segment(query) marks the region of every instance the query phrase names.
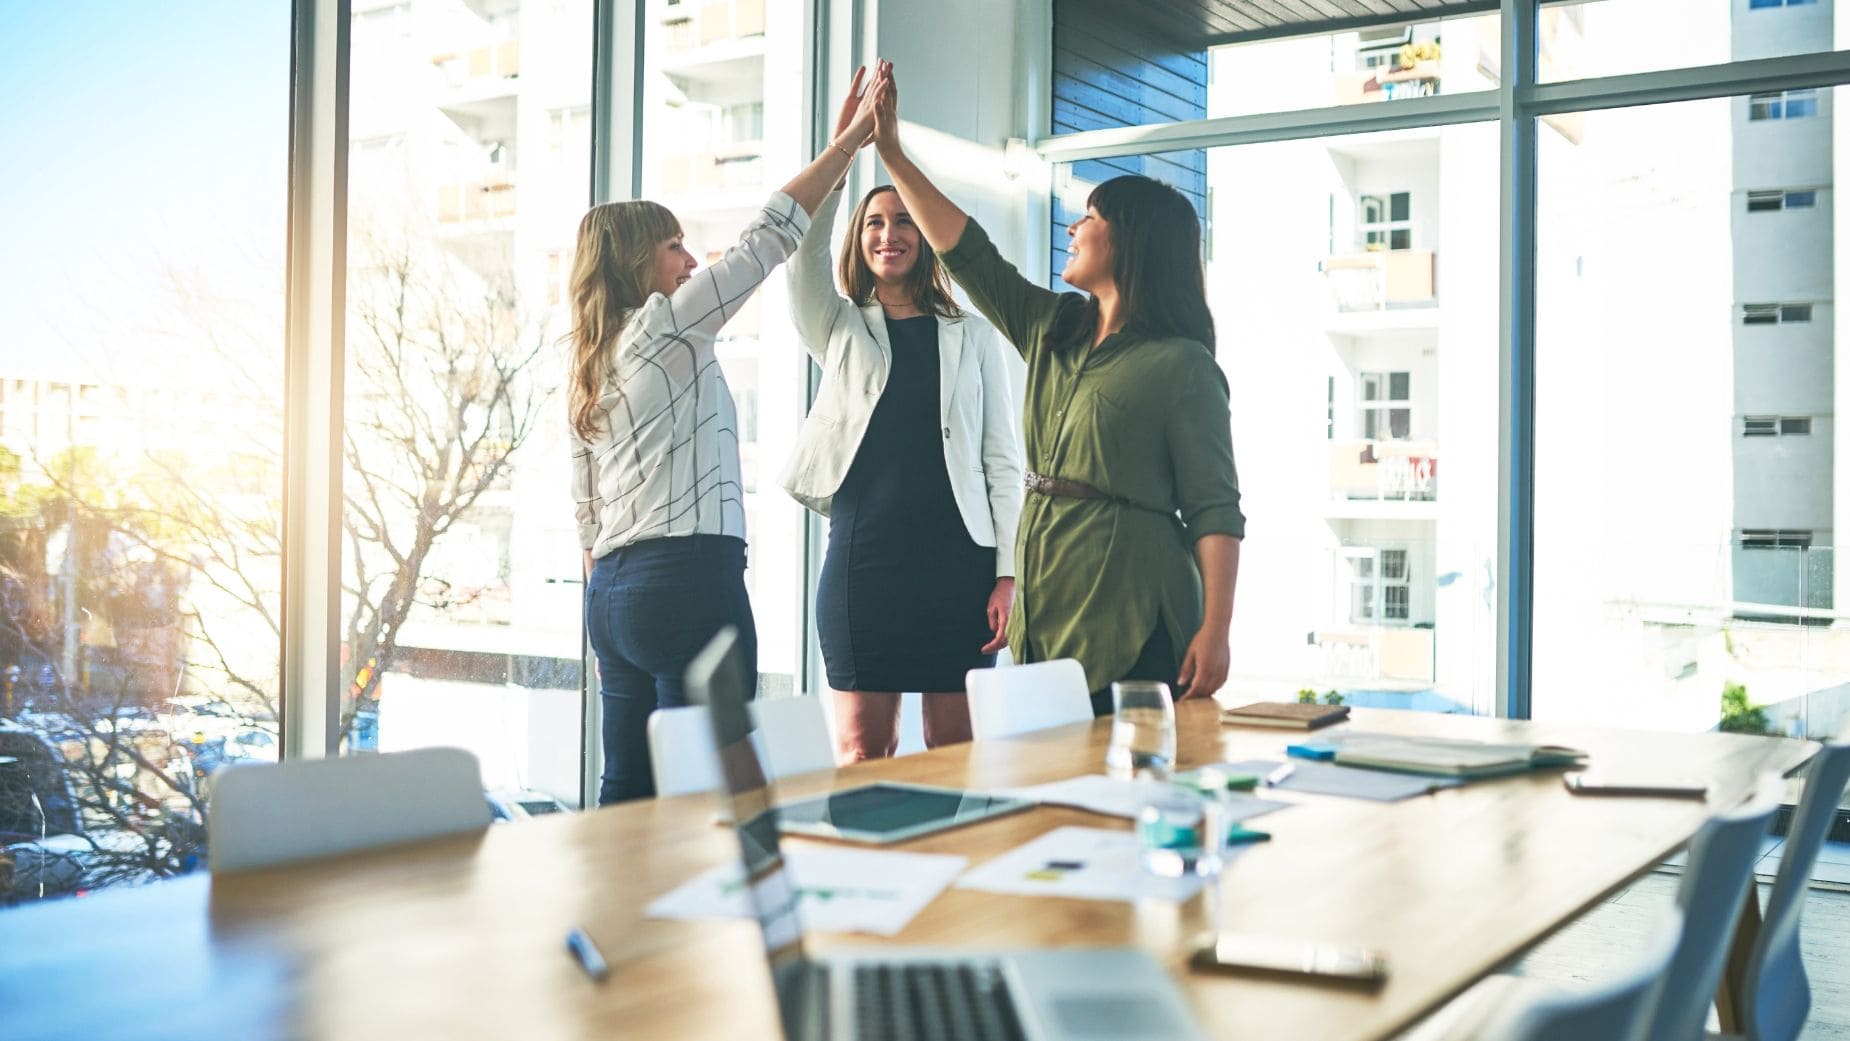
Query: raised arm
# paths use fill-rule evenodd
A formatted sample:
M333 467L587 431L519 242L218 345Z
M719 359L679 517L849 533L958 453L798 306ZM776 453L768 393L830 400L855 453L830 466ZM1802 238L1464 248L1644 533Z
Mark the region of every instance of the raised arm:
M976 306L1024 356L1032 350L1057 313L1063 297L1027 280L995 250L980 226L946 197L906 155L899 141L896 84L889 65L883 65L882 75L870 92L876 100L874 139L886 168L913 221Z
M934 250L942 253L955 247L964 232L969 217L936 187L905 154L899 140L897 109L898 90L890 62L883 61L876 82L869 92L874 102L874 139L880 155L911 218Z
M874 101L871 91L863 94L839 135L808 166L774 195L742 234L739 242L680 286L669 299L666 310L645 309L642 317L653 336L667 335L684 341L693 333L695 341L710 342L720 328L740 309L775 267L791 256L811 227L810 216L844 175L856 149L871 139ZM631 343L649 342L649 336L630 339Z
M876 90L862 91L852 117L838 124L837 132L829 145L825 146L815 159L781 189L801 206L807 214L814 214L827 194L842 181L854 158L854 153L871 138L874 127L874 109L877 102ZM863 79L862 72L857 71L851 96L859 89Z
M813 213L810 226L789 263L790 309L799 340L818 365L824 363L829 335L847 303L835 290L829 245L836 213L840 205L842 184L838 182ZM837 141L850 134L865 96L862 90L866 69L857 69L851 88L840 109L834 133Z

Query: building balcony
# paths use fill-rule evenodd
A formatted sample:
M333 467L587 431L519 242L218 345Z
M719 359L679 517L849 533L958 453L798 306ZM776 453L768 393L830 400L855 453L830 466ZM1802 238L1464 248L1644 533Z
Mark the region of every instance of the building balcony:
M702 192L754 192L763 188L764 180L761 141L731 143L718 147L668 154L662 163L662 189L666 195L679 196Z
M520 40L512 39L432 55L431 61L442 73L451 90L472 93L512 94L520 71Z
M440 185L437 189L435 212L438 225L449 230L484 231L511 229L511 220L517 211L517 195L512 174L496 174L489 177Z
M1332 256L1321 265L1334 310L1344 314L1435 306L1436 302L1435 278L1436 256L1429 250L1372 250Z
M1330 448L1330 486L1332 499L1341 502L1429 503L1437 501L1438 448L1436 442L1404 440L1351 440L1332 442Z
M1322 675L1335 678L1401 682L1432 683L1435 679L1434 656L1434 632L1433 628L1360 625L1319 631L1311 634L1319 659L1319 668Z
M1376 102L1412 97L1432 96L1441 93L1440 62L1435 59L1425 59L1405 68L1382 69L1337 76L1335 84L1335 103L1339 105Z
M766 27L765 0L681 0L665 7L661 15L666 49L670 56L686 55L733 41L762 38Z

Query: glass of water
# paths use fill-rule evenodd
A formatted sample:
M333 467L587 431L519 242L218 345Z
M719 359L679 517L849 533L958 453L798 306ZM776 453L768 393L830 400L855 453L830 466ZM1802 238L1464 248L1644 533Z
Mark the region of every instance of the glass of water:
M1145 779L1142 803L1136 827L1141 863L1145 870L1164 878L1181 878L1200 870L1204 849L1211 844L1206 828L1208 824L1205 813L1207 801L1198 793L1183 786Z
M1106 759L1107 775L1119 779L1148 778L1167 782L1173 769L1177 747L1175 716L1170 688L1163 682L1124 680L1112 684L1115 713Z

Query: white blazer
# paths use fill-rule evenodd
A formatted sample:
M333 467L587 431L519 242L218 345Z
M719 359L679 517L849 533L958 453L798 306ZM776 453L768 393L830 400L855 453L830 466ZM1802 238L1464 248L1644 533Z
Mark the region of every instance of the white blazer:
M892 355L883 311L878 302L859 308L837 292L831 270L830 238L842 193L835 190L818 209L788 268L792 316L801 342L822 370L819 392L799 432L781 484L800 503L825 516L853 462L890 373ZM996 576L1014 576L1015 537L1023 493L1020 451L1003 340L993 326L972 312L960 319L939 319L940 413L946 471L959 509L973 542L997 549Z

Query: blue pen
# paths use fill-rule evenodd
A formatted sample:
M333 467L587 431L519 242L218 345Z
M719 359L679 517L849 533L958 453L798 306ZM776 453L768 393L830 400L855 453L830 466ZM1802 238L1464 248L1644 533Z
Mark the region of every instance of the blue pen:
M602 982L609 976L609 968L599 950L584 929L574 927L567 933L566 946L583 969L595 982Z

